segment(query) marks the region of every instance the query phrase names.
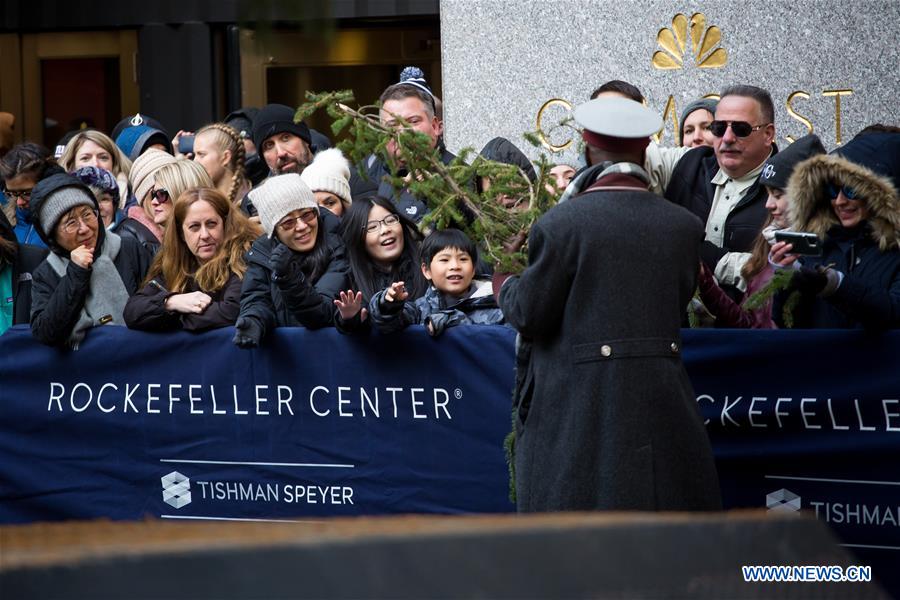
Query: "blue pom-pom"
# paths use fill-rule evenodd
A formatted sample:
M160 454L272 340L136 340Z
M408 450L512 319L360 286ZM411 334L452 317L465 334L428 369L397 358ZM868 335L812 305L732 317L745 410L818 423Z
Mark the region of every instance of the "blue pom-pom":
M425 78L423 71L419 67L409 66L403 69L400 75L400 82L404 82L413 79L417 79L424 80Z

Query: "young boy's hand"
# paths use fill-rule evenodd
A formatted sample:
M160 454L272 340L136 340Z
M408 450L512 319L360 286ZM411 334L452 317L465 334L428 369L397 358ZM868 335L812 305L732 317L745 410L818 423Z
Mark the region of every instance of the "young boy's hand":
M383 300L388 303L397 302L403 302L409 297L409 293L405 290L405 285L403 281L393 282L386 292Z
M334 304L338 307L339 313L342 319L346 321L352 319L359 313L360 315L360 321L365 321L368 313L367 309L362 307L362 293L358 292L354 293L351 289L345 292L341 290L339 298L334 300Z

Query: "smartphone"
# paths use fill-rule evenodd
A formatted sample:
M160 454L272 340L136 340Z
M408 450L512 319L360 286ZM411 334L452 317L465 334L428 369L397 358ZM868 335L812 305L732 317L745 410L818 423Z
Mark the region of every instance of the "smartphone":
M194 135L182 135L179 139L178 148L178 152L185 155L193 153L194 143Z
M793 246L790 254L809 256L822 256L821 240L813 233L785 231L775 231L775 241L789 243Z

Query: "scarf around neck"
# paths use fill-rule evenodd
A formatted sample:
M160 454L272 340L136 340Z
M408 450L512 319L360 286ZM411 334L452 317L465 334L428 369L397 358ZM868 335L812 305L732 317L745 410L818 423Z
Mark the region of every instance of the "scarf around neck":
M114 263L121 249L121 237L111 232L105 232L105 237L100 254L93 259L87 295L78 319L68 339L69 345L76 350L90 328L108 323L124 325L123 311L129 295ZM46 259L58 276L65 277L70 260L51 252Z

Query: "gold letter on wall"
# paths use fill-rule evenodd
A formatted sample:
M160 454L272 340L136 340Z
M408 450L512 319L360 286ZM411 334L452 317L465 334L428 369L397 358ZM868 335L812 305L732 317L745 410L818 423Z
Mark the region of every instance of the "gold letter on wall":
M836 144L840 146L842 142L841 133L841 95L852 95L852 90L846 89L840 90L823 90L823 96L835 96L835 116L836 138Z
M673 125L673 136L676 146L680 146L681 142L679 130L679 123L674 96L670 95L667 101L663 114L663 127L653 136L653 140L657 143L661 142L665 127L665 123L670 114Z
M560 145L553 145L548 139L542 127L542 119L544 111L551 106L556 105L562 106L566 110L572 110L572 104L567 101L562 99L554 98L544 103L540 108L537 114L536 125L538 136L543 145L548 148L551 152L559 152L569 147L572 143L571 139ZM556 128L556 125L551 131Z
M813 125L807 118L795 112L793 108L792 103L796 97L804 99L809 99L810 95L808 93L801 91L796 91L790 94L786 102L787 111L790 116L805 125L807 129L807 134L813 133ZM790 135L784 137L789 143L793 143L796 140Z

